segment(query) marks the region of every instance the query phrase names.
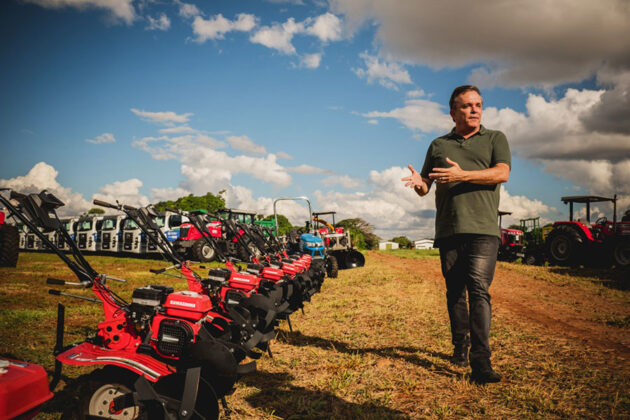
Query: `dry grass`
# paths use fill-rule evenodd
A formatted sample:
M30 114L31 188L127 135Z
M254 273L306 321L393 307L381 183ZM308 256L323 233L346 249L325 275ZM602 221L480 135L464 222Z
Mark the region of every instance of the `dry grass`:
M274 358L264 357L258 362L258 371L240 381L233 395L229 396L233 419L374 418L630 418L630 363L623 355L602 345L593 346L559 329L551 331L535 321L510 311L509 302L498 302L495 308L491 341L495 366L504 376L503 383L479 387L469 383L467 369L454 367L447 360L451 350L449 329L438 260L432 257L411 261L388 253L368 253L366 267L342 271L338 279L327 279L322 290L306 307L306 315L296 314L292 317L293 333L284 322L272 347ZM52 256L37 254L22 254L17 269L0 269L0 351L52 368L53 328L57 298L47 294L46 276L72 278L61 262ZM600 323L628 337L626 344L630 345L630 330L623 305L627 304L630 292L615 290L594 283L590 278L578 281L576 293L608 300L615 311L599 308ZM128 278L129 284L113 286L126 298L134 288L157 281L146 270L165 265L154 261L92 257L97 270ZM67 341L78 341L101 317L98 305L63 299L68 307ZM563 282L565 274L542 267L524 267L500 264L501 271L532 279L532 288L540 281L555 290L569 287ZM45 409L42 418L57 418L65 400L61 392ZM71 379L86 371L68 368L64 371ZM172 285L182 290L186 284L179 282ZM166 283L172 279L161 277L159 282Z

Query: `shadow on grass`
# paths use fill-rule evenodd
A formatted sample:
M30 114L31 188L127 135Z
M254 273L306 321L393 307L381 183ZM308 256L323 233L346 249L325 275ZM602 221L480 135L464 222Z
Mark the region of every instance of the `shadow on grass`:
M278 373L258 372L244 377L239 381L257 389L256 393L245 398L248 403L253 407L261 409L267 412L272 412L275 416L286 419L328 419L332 418L341 419L407 419L411 417L399 411L382 406L372 402L358 403L349 402L331 393L292 385L293 376L287 372Z
M549 271L556 274L565 275L573 277L588 278L597 278L600 280L601 284L607 287L620 290L630 290L630 269L620 269L585 267L570 267L550 266Z
M380 357L399 359L426 369L437 374L448 377L461 377L462 374L447 367L436 364L422 355L438 358L444 360L449 360L450 356L446 354L411 346L371 347L353 347L341 341L310 336L305 335L298 331L292 332L281 332L278 338L283 338L289 344L297 346L313 346L325 349L329 349L333 348L337 351L348 354L374 354Z

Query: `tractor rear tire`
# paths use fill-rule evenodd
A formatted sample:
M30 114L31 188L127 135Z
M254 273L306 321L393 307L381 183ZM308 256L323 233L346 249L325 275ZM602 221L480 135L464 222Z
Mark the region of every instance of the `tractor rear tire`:
M193 245L192 249L193 255L195 259L201 262L210 262L216 260L216 253L214 249L211 245L207 243L205 239L201 238L196 241Z
M15 267L18 261L19 247L19 233L17 227L11 225L3 224L0 227L0 267Z
M345 268L349 269L361 267L365 265L365 258L362 253L354 249L350 249L346 254L345 259Z
M338 276L338 272L339 268L337 259L334 255L329 255L326 259L326 272L328 277L331 278L337 278Z
M573 227L567 226L559 226L550 233L547 239L547 256L548 260L552 265L565 266L578 266L584 253L584 244L583 239L579 233Z
M619 268L626 268L630 267L630 239L623 239L618 241L615 245L613 249L613 256L615 265Z
M537 258L536 257L534 254L526 254L522 259L522 263L525 265L536 265Z

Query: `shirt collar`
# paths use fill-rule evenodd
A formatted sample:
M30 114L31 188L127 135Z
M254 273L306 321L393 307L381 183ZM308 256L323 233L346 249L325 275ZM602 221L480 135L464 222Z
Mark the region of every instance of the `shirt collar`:
M455 132L455 127L453 127L451 131L448 135L449 138L454 139L463 139L463 137ZM487 131L483 125L480 125L480 129L472 136L468 138L471 138L477 135L484 135Z

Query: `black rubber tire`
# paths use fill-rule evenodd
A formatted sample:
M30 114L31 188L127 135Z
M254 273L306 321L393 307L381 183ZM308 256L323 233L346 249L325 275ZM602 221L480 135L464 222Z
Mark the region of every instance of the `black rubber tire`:
M613 250L613 254L614 264L619 268L626 268L630 267L630 239L621 239L614 244Z
M345 260L345 268L349 269L361 267L365 265L365 258L362 253L354 249L352 249L346 253Z
M216 253L214 249L211 245L207 243L204 238L199 239L193 244L192 249L193 257L197 260L201 262L210 262L216 260Z
M11 225L3 224L0 227L0 267L14 267L17 265L19 252L19 233L17 227Z
M553 265L564 266L576 266L580 264L584 251L584 245L583 238L577 230L570 226L562 225L553 229L546 241L546 252L548 261Z
M536 257L534 254L526 254L522 259L522 263L525 265L536 265L537 258Z
M109 414L109 404L117 396L130 392L134 389L133 384L137 376L130 371L112 366L109 366L104 368L95 370L90 374L80 377L77 381L77 401L76 405L68 408L64 413L62 419L73 419L82 420L97 417L103 418L122 419L148 419L148 415L142 407L132 407L125 409L120 414Z
M337 258L335 256L329 255L326 259L326 272L328 277L331 278L337 278L338 276L338 270L339 270Z

